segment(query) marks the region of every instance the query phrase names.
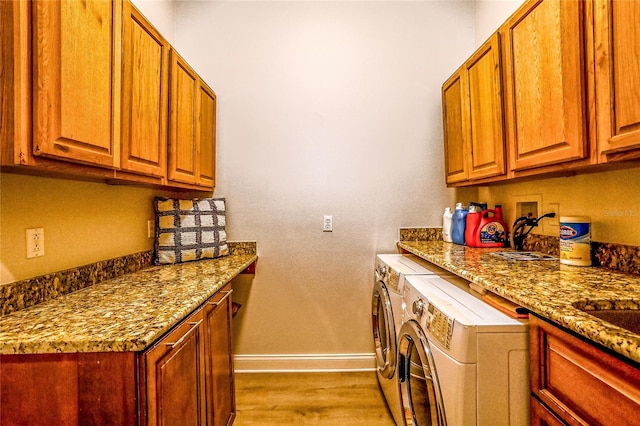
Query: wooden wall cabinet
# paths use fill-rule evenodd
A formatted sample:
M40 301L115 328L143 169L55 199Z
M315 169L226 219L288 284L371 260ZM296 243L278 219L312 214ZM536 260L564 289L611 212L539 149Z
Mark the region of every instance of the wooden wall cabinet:
M4 171L78 179L150 185L189 190L213 190L215 181L215 164L216 98L214 93L186 63L181 63L196 83L188 99L184 99L186 89L182 79L175 96L174 113L180 116L179 126L171 125L172 133L168 136L170 85L169 44L128 0L75 1L15 0L0 2L0 22L10 31L2 31L0 56L3 64L14 64L3 68L0 89L2 96L0 123L1 163ZM170 144L178 149L170 160L167 155Z
M122 352L56 354L0 355L0 407L2 425L76 425L85 424L108 425L171 425L194 424L214 426L232 425L235 415L235 394L231 345L231 284L227 285L150 347L141 353Z
M597 98L597 113L598 145L601 162L631 159L640 159L640 53L640 2L616 0L596 0L594 13L595 37L595 78Z
M506 171L505 146L503 116L500 34L496 33L479 48L452 77L443 84L442 92L446 171L446 180L448 184L467 181L477 182L482 179L504 175Z
M33 154L114 169L119 166L120 140L121 49L122 0L89 2L45 1L38 0L33 2L33 143Z
M170 98L170 117L169 160L168 179L173 182L199 185L207 187L214 187L215 120L216 108L216 98L215 94L176 51L172 49L171 53Z
M462 80L462 72L458 71L443 84L442 91L442 101L444 130L443 128L444 140L445 169L446 183L451 184L461 182L468 180L467 151L468 148L466 140L465 117L464 111L466 103L464 90Z
M530 329L530 358L532 403L531 408L532 424L569 424L574 425L597 424L613 424L640 425L640 374L640 370L582 340L539 318L531 316L529 321Z
M586 39L589 28L585 13L589 2L579 1L538 0L529 2L515 12L500 29L504 36L506 123L510 151L509 166L515 172L547 165L557 164L590 158L588 123L590 109L586 70L588 61Z
M123 69L122 114L122 144L121 169L128 171L166 179L167 159L168 88L169 60L170 45L162 36L129 1L124 1L123 35Z

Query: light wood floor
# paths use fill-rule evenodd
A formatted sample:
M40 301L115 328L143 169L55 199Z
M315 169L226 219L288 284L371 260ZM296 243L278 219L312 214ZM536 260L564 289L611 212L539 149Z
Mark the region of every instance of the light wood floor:
M375 372L341 372L337 373L235 373L237 414L234 426L257 425L284 425L289 424L346 426L351 425L360 425L374 426L378 425L393 426L394 422L387 408L380 390Z

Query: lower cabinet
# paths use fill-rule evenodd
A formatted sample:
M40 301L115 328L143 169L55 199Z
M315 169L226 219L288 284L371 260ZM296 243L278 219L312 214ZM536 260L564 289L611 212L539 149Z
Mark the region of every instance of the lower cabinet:
M205 425L206 403L205 399L204 350L204 328L202 310L198 310L175 329L143 354L141 365L141 382L147 394L141 395L143 409L141 410L142 424L155 425Z
M629 425L640 425L640 370L633 366L541 319L531 316L530 321L531 357L531 425L557 425L561 424L578 425L594 424Z
M232 328L231 320L232 316L231 289L229 284L210 299L203 309L203 314L205 334L205 369L207 420L207 424L216 426L231 425L235 418L235 387L231 340Z
M227 284L156 343L141 353L125 352L7 355L0 355L0 425L108 425L197 425L224 426L232 424L235 417L235 395L231 343L231 285Z

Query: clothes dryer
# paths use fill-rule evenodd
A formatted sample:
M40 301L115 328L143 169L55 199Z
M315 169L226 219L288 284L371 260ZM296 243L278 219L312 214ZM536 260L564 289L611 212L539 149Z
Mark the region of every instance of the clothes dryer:
M400 393L398 381L396 376L397 366L397 338L402 322L403 309L402 304L404 280L406 276L423 274L427 275L448 274L446 271L414 255L392 254L381 254L376 256L375 265L375 276L372 300L372 326L375 351L377 376L385 399L396 424L405 425L400 404Z
M528 323L508 316L485 303L469 287L467 281L457 277L427 276L408 276L404 283L404 311L405 321L400 330L398 341L398 380L400 385L403 416L407 425L444 425L455 426L478 425L486 426L505 425L529 425Z

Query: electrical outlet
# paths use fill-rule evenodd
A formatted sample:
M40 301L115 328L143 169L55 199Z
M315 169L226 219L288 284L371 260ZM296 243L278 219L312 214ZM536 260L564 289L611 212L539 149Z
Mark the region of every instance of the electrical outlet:
M26 236L27 258L41 257L45 255L44 244L44 228L33 228L26 230Z
M559 218L560 212L559 203L550 203L549 202L548 207L544 213L548 213L553 212L555 213L555 217L551 218L545 218L544 221L546 221L545 225L549 227L555 228L559 228Z
M147 234L148 238L150 238L154 237L154 221L152 220L148 220L147 223Z
M323 232L332 232L333 228L332 220L332 216L330 215L326 215L324 216L323 227Z

